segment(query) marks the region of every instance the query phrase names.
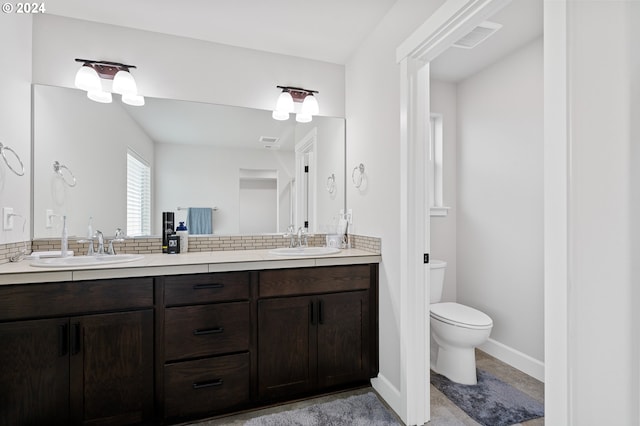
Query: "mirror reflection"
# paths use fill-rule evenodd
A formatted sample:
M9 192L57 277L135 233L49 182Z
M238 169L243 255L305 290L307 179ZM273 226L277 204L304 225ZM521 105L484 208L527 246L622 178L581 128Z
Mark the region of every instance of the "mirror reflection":
M120 227L130 236L162 235L162 212L174 212L176 226L191 213L211 212L211 227L198 227L201 233L229 235L285 232L291 224L296 228L307 225L310 232L325 232L341 209L345 209L345 129L344 118L316 117L308 124L272 120L271 111L174 100L147 98L144 107L133 107L117 102L102 104L88 100L85 93L76 89L34 85L33 213L34 238L60 237L61 217L66 215L70 236L86 237L90 227L111 234ZM69 175L74 175L76 186L68 185ZM60 172L59 164L65 166L64 173Z

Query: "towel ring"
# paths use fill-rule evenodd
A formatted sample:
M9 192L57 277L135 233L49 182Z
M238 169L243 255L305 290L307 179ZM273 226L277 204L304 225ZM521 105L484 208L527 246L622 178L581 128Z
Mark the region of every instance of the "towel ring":
M361 163L353 169L352 174L352 180L356 188L360 188L363 179L365 168L365 166ZM358 172L358 174L355 173Z
M18 176L23 176L25 171L23 163L18 154L11 148L5 145L0 142L0 154L4 160L5 163L10 170ZM19 164L20 168L20 171L17 171L10 163L6 155L6 151L11 152Z
M326 188L329 193L332 194L335 192L335 174L332 173L327 179Z
M70 187L75 187L77 182L75 177L68 167L59 163L58 161L54 161L53 168L54 172L60 176L65 184ZM62 171L62 169L65 169L70 180L70 182L67 177Z

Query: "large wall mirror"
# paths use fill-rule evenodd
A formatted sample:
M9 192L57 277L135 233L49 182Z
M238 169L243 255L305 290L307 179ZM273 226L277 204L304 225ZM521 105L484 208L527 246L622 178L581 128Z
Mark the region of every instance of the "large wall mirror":
M187 219L188 208L213 209L211 234L218 235L284 233L291 224L298 228L308 223L309 232L331 232L337 215L345 206L345 122L343 118L315 117L311 123L296 123L293 117L287 121L272 120L270 111L174 100L147 98L145 107L123 105L115 95L113 104L100 104L87 99L85 92L69 88L33 85L33 238L55 238L61 235L61 216L67 216L69 236L86 237L91 217L93 230L99 229L109 236L119 227L129 235L161 235L162 211L174 212L176 224Z

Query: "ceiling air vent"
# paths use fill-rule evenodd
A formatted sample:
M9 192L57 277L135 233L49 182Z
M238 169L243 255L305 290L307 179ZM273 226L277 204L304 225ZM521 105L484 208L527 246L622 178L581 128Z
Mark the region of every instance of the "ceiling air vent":
M259 142L263 144L264 148L271 149L279 149L280 147L278 143L279 141L279 137L262 136L259 138Z
M501 24L485 21L473 29L473 30L453 44L454 47L469 49L471 49L475 47L488 38L502 27Z

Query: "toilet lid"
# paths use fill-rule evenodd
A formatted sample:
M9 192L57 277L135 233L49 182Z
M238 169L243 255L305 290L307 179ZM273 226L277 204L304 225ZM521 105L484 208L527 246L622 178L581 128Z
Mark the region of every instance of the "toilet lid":
M472 328L484 328L491 327L493 324L491 318L483 312L467 306L456 303L447 302L443 303L430 304L430 315L434 318L449 324Z

